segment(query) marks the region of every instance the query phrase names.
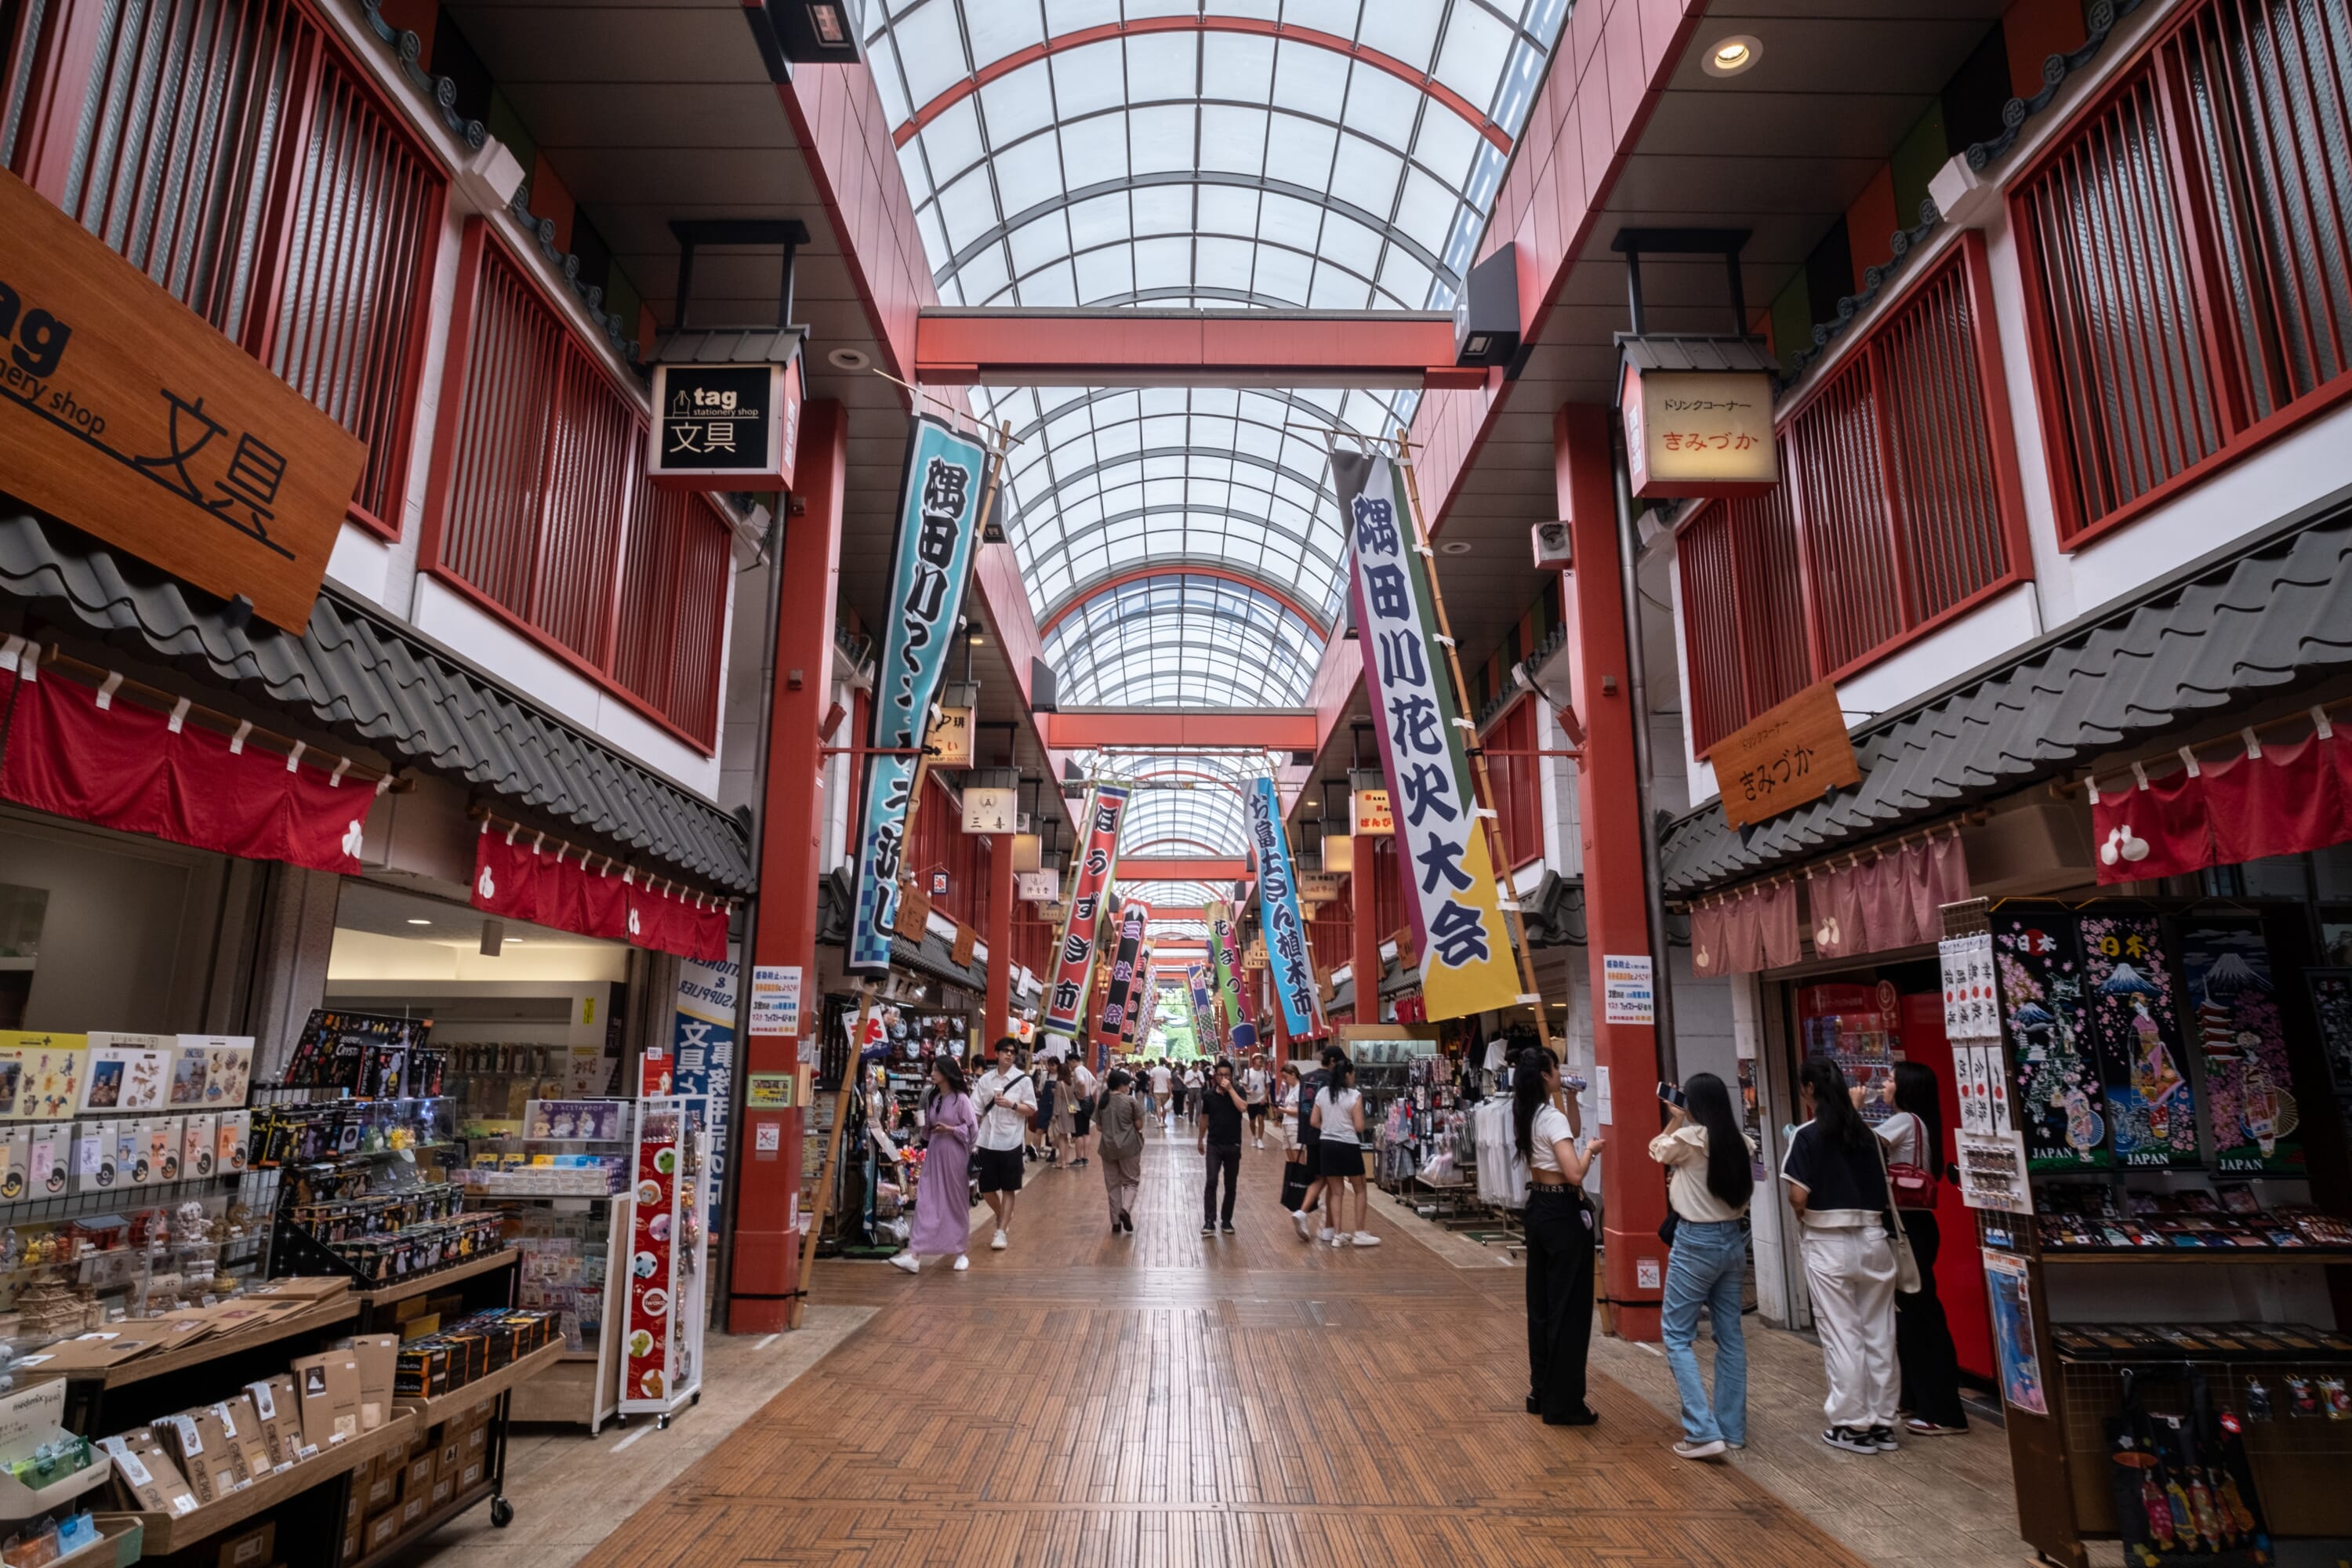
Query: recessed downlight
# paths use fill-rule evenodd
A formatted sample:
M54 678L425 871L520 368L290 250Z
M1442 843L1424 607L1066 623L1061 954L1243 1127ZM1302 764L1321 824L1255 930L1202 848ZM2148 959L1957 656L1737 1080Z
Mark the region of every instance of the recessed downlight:
M1761 41L1752 35L1736 35L1720 39L1708 47L1702 60L1703 68L1709 75L1727 77L1739 74L1753 67L1761 55Z
M871 361L864 352L851 348L838 348L828 352L826 358L829 363L836 368L846 371L857 371L868 368Z
M433 923L429 919L412 917L407 919L406 923L415 926L428 926Z
M1464 555L1471 552L1473 546L1466 541L1447 541L1440 543L1438 547L1440 552L1451 555Z

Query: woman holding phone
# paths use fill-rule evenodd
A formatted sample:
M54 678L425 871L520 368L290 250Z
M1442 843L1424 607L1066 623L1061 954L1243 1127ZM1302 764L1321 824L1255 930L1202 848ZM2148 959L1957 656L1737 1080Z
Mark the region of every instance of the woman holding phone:
M1677 1457L1701 1460L1745 1446L1747 1368L1741 1313L1746 1259L1746 1213L1752 1193L1754 1148L1738 1125L1727 1088L1717 1075L1699 1072L1680 1087L1660 1086L1668 1111L1666 1128L1649 1143L1649 1152L1668 1173L1668 1203L1675 1218L1664 1294L1662 1337L1677 1387L1685 1437L1672 1447ZM1714 1390L1710 1399L1694 1348L1701 1308L1708 1314L1716 1344Z
M1531 1046L1519 1054L1514 1068L1514 1129L1517 1152L1528 1163L1530 1185L1525 1215L1530 1392L1525 1407L1551 1426L1589 1426L1600 1419L1586 1401L1587 1367L1594 1296L1595 1217L1580 1185L1605 1141L1596 1135L1579 1152L1570 1120L1559 1106L1561 1086L1558 1057L1549 1049Z

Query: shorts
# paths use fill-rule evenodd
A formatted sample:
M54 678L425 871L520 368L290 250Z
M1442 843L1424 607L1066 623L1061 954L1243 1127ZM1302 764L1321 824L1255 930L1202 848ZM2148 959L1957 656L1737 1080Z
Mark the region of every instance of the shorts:
M1325 1178L1360 1177L1366 1173L1361 1144L1352 1140L1318 1141L1317 1153L1309 1157L1316 1163L1318 1173Z
M975 1149L972 1155L972 1165L981 1193L1000 1192L1016 1193L1022 1189L1024 1154L1023 1150L1018 1147L1007 1150Z
M1267 1116L1269 1110L1268 1102L1257 1101L1250 1103L1247 1109L1247 1114L1253 1121L1263 1121Z
M1309 1181L1319 1179L1323 1173L1320 1157L1321 1142L1311 1128L1300 1132L1294 1132L1293 1137L1305 1150L1305 1165Z
M1093 1103L1088 1100L1080 1100L1075 1105L1072 1114L1072 1137L1085 1137L1089 1134Z

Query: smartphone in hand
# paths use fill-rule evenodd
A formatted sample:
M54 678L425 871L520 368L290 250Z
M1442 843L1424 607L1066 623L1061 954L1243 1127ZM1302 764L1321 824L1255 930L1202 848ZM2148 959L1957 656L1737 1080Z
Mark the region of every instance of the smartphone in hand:
M1657 1098L1665 1104L1679 1109L1687 1109L1684 1090L1677 1085L1661 1081L1657 1086Z

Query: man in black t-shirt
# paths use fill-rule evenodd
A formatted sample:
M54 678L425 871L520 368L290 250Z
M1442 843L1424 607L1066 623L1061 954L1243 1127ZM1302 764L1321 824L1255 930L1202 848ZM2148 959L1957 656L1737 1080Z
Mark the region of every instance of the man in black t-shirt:
M1221 1218L1223 1232L1232 1235L1242 1149L1242 1130L1246 1106L1235 1088L1231 1063L1222 1059L1215 1064L1210 1082L1202 1087L1196 1148L1206 1155L1202 1235L1216 1234ZM1220 1173L1224 1183L1221 1216L1218 1203Z

